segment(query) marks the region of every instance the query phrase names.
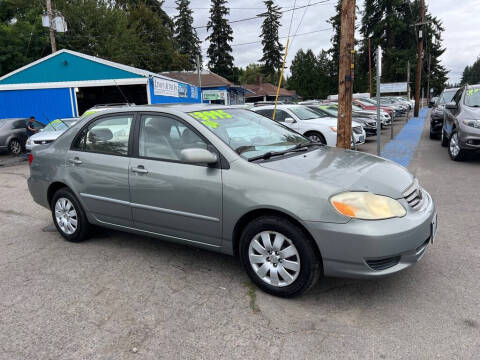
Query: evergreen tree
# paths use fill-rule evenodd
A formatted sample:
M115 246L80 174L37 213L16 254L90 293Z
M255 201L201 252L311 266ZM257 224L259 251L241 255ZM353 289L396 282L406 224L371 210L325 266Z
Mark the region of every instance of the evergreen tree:
M480 58L477 58L477 59L472 65L468 66L466 66L463 72L461 81L461 85L469 84L471 85L480 83Z
M196 67L197 55L200 59L200 66L202 63L202 59L199 39L196 30L192 27L193 21L192 10L189 8L190 0L176 0L178 15L174 17L175 34L175 38L181 54L185 54L189 56L190 65L187 70L194 70Z
M295 56L290 67L291 73L287 85L289 89L294 89L299 95L305 99L314 99L319 97L319 93L318 91L320 83L318 69L318 60L310 49L305 52L301 49L295 54Z
M212 0L210 11L210 18L207 24L207 31L211 31L210 35L206 38L210 43L207 53L209 58L208 66L211 71L230 80L236 76L233 68L233 57L231 54L232 50L230 43L233 39L233 32L231 27L228 23L227 18L229 14L229 10L226 6L227 0Z
M277 83L278 79L278 71L280 70L282 63L282 53L284 49L282 45L279 41L279 34L280 20L282 15L279 6L273 4L273 0L266 0L264 1L267 11L263 15L265 18L262 25L262 31L261 33L263 49L263 55L260 60L263 64L264 69L263 72L266 80L272 83Z

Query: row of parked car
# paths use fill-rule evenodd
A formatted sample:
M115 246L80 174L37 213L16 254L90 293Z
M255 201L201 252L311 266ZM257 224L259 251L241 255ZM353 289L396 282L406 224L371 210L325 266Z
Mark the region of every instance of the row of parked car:
M279 103L276 108L275 120L304 135L312 141L336 147L337 133L338 103L333 101L325 101L315 100L292 104ZM18 154L25 150L29 152L35 146L48 144L52 142L79 119L77 118L59 118L45 125L35 120L32 126L39 131L28 138L27 124L29 119L18 119L6 119L0 120L0 150L8 151L14 154ZM352 147L365 143L367 137L377 135L377 123L376 100L369 98L353 99L352 110ZM403 116L414 106L409 100L403 97L382 97L380 101L381 107L380 115L382 128L391 124L393 116ZM269 118L273 118L274 104L270 103L258 103L250 109ZM131 104L103 104L86 111L83 116L90 115L98 111L111 109L120 106L133 105Z
M480 84L476 85L468 85L458 88L454 88L444 89L433 105L430 120L430 139L439 139L442 146L447 147L450 158L455 161L460 161L465 160L468 154L480 151Z

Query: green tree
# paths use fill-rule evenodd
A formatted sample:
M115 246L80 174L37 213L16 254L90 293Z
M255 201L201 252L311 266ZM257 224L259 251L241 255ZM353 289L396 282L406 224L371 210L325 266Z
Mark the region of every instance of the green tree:
M50 53L50 45L47 30L42 27L41 18L42 8L40 3L27 0L0 0L0 76L10 72L38 59Z
M207 24L207 31L212 31L207 38L210 43L207 53L209 58L208 67L212 72L231 80L235 73L233 67L233 60L231 43L233 39L233 32L231 27L228 23L227 18L229 14L229 10L226 6L227 0L212 0L210 10L210 18Z
M261 35L263 48L263 55L260 60L263 64L264 69L263 73L267 81L274 83L278 82L278 73L282 64L282 53L284 49L282 45L279 41L279 31L280 21L282 14L279 6L275 5L272 0L265 0L264 2L267 9L266 13L262 14L265 18L263 22Z
M178 15L174 17L175 34L175 38L181 54L185 54L189 56L190 66L187 70L194 70L196 67L197 55L201 66L202 62L202 58L199 39L196 30L192 27L193 21L192 11L189 6L191 2L188 0L176 0Z
M263 66L260 64L253 63L248 65L247 65L245 69L239 79L241 84L253 84L257 83L259 76L264 77L265 75Z
M318 70L318 64L317 59L314 54L310 49L305 52L301 49L295 54L295 56L290 67L291 73L288 82L288 88L296 91L299 95L305 99L313 99L318 97L318 87L319 83Z
M463 72L461 81L461 85L470 84L476 84L480 83L480 58L477 58L477 59L472 65L468 66L466 66Z

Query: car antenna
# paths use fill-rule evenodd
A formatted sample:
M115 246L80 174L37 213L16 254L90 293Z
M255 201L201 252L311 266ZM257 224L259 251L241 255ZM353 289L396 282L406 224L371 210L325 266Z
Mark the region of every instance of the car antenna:
M124 99L127 104L127 106L130 106L130 103L127 98L123 92L120 87L115 80L116 79L113 79L114 83L118 89Z

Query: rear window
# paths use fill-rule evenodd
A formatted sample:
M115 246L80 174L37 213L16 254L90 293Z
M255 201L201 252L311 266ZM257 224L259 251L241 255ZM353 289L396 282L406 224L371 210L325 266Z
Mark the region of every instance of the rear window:
M466 106L475 107L480 107L480 88L475 88L473 89L467 89L465 93L465 97L464 102Z

